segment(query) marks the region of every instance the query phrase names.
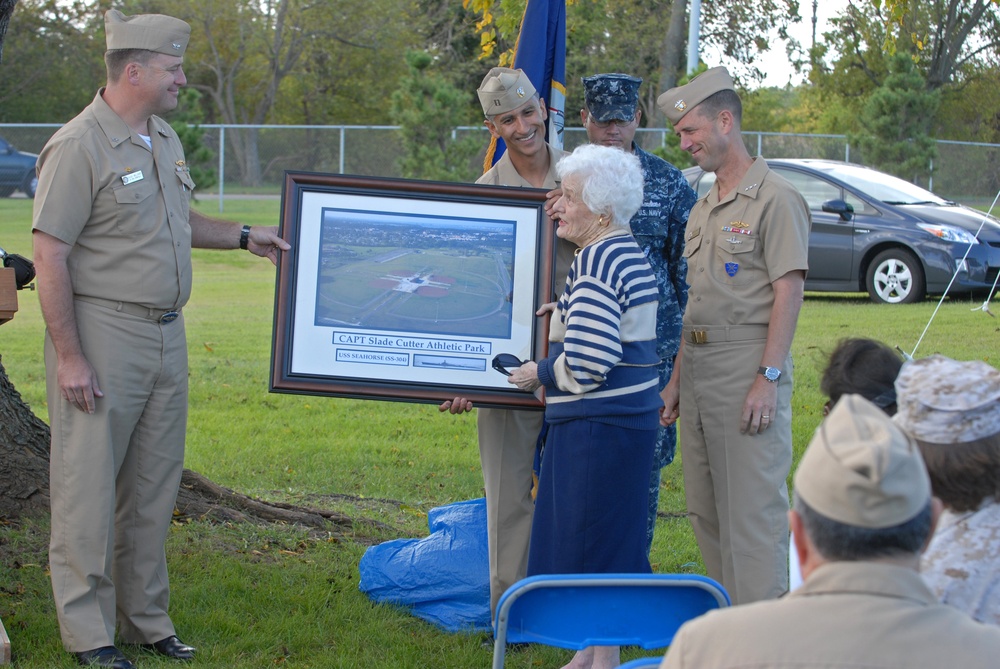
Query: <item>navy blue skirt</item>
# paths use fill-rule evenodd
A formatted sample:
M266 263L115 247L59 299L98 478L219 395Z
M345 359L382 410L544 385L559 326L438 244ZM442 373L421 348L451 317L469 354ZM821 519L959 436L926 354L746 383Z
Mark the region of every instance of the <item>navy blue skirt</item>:
M657 429L637 430L581 419L549 425L542 460L530 542L527 574L588 573L651 573L646 551L646 534L649 488Z

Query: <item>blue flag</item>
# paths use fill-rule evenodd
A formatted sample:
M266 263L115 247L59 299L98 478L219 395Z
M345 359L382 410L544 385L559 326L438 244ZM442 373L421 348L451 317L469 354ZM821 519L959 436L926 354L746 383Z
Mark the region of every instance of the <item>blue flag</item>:
M561 149L563 145L565 95L566 9L565 0L528 0L522 20L519 35L515 45L514 68L523 70L545 102L548 114L546 140L553 146ZM498 139L493 155L492 165L502 156L505 149L503 141Z

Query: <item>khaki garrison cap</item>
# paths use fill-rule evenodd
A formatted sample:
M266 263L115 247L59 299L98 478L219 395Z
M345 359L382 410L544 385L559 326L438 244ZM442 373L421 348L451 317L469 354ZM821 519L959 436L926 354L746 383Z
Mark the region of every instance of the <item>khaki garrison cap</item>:
M108 50L133 49L141 49L174 56L183 56L190 38L191 28L189 24L177 18L158 14L147 14L128 16L117 10L109 10L105 15L106 42Z
M892 422L882 410L859 395L843 395L815 433L797 469L794 479L796 493L810 507L823 516L847 525L871 529L881 529L899 525L914 518L924 509L931 499L930 481L921 455L914 441Z
M940 355L934 355L911 361L904 364L895 382L898 410L894 420L902 428L921 441L937 444L955 444L973 441L1000 434L1000 371L982 361L959 362Z
M518 108L527 102L535 95L536 91L529 78L522 70L503 67L493 67L484 78L477 92L485 116L489 117L508 112Z
M683 86L672 88L660 95L657 100L657 104L672 124L678 123L688 112L710 96L722 90L735 90L733 79L725 67L720 66L707 70L700 74Z

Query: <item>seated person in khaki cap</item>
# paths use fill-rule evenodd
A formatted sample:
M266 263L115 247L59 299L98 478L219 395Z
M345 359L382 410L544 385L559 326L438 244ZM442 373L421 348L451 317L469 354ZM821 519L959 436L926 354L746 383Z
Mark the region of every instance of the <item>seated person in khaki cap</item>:
M980 668L995 667L1000 653L1000 629L978 623L957 609L940 603L918 574L920 554L928 543L941 510L941 501L931 497L930 480L915 442L876 406L857 395L844 395L817 430L796 472L794 509L788 513L805 580L800 588L778 600L748 604L713 612L683 625L660 668L686 667L708 669L744 667L786 669L816 667L827 669L939 669L943 667Z
M943 602L964 611L980 622L1000 625L1000 372L983 361L957 362L939 354L905 364L896 381L899 410L894 421L915 438L927 466L934 495L942 500L944 509L935 534L921 561L921 572L926 582Z

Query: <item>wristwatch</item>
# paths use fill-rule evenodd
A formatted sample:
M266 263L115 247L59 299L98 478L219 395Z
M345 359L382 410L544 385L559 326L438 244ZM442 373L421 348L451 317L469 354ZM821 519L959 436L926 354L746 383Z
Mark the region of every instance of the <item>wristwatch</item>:
M761 366L758 370L759 374L763 375L768 382L775 383L780 379L782 372L778 368Z

